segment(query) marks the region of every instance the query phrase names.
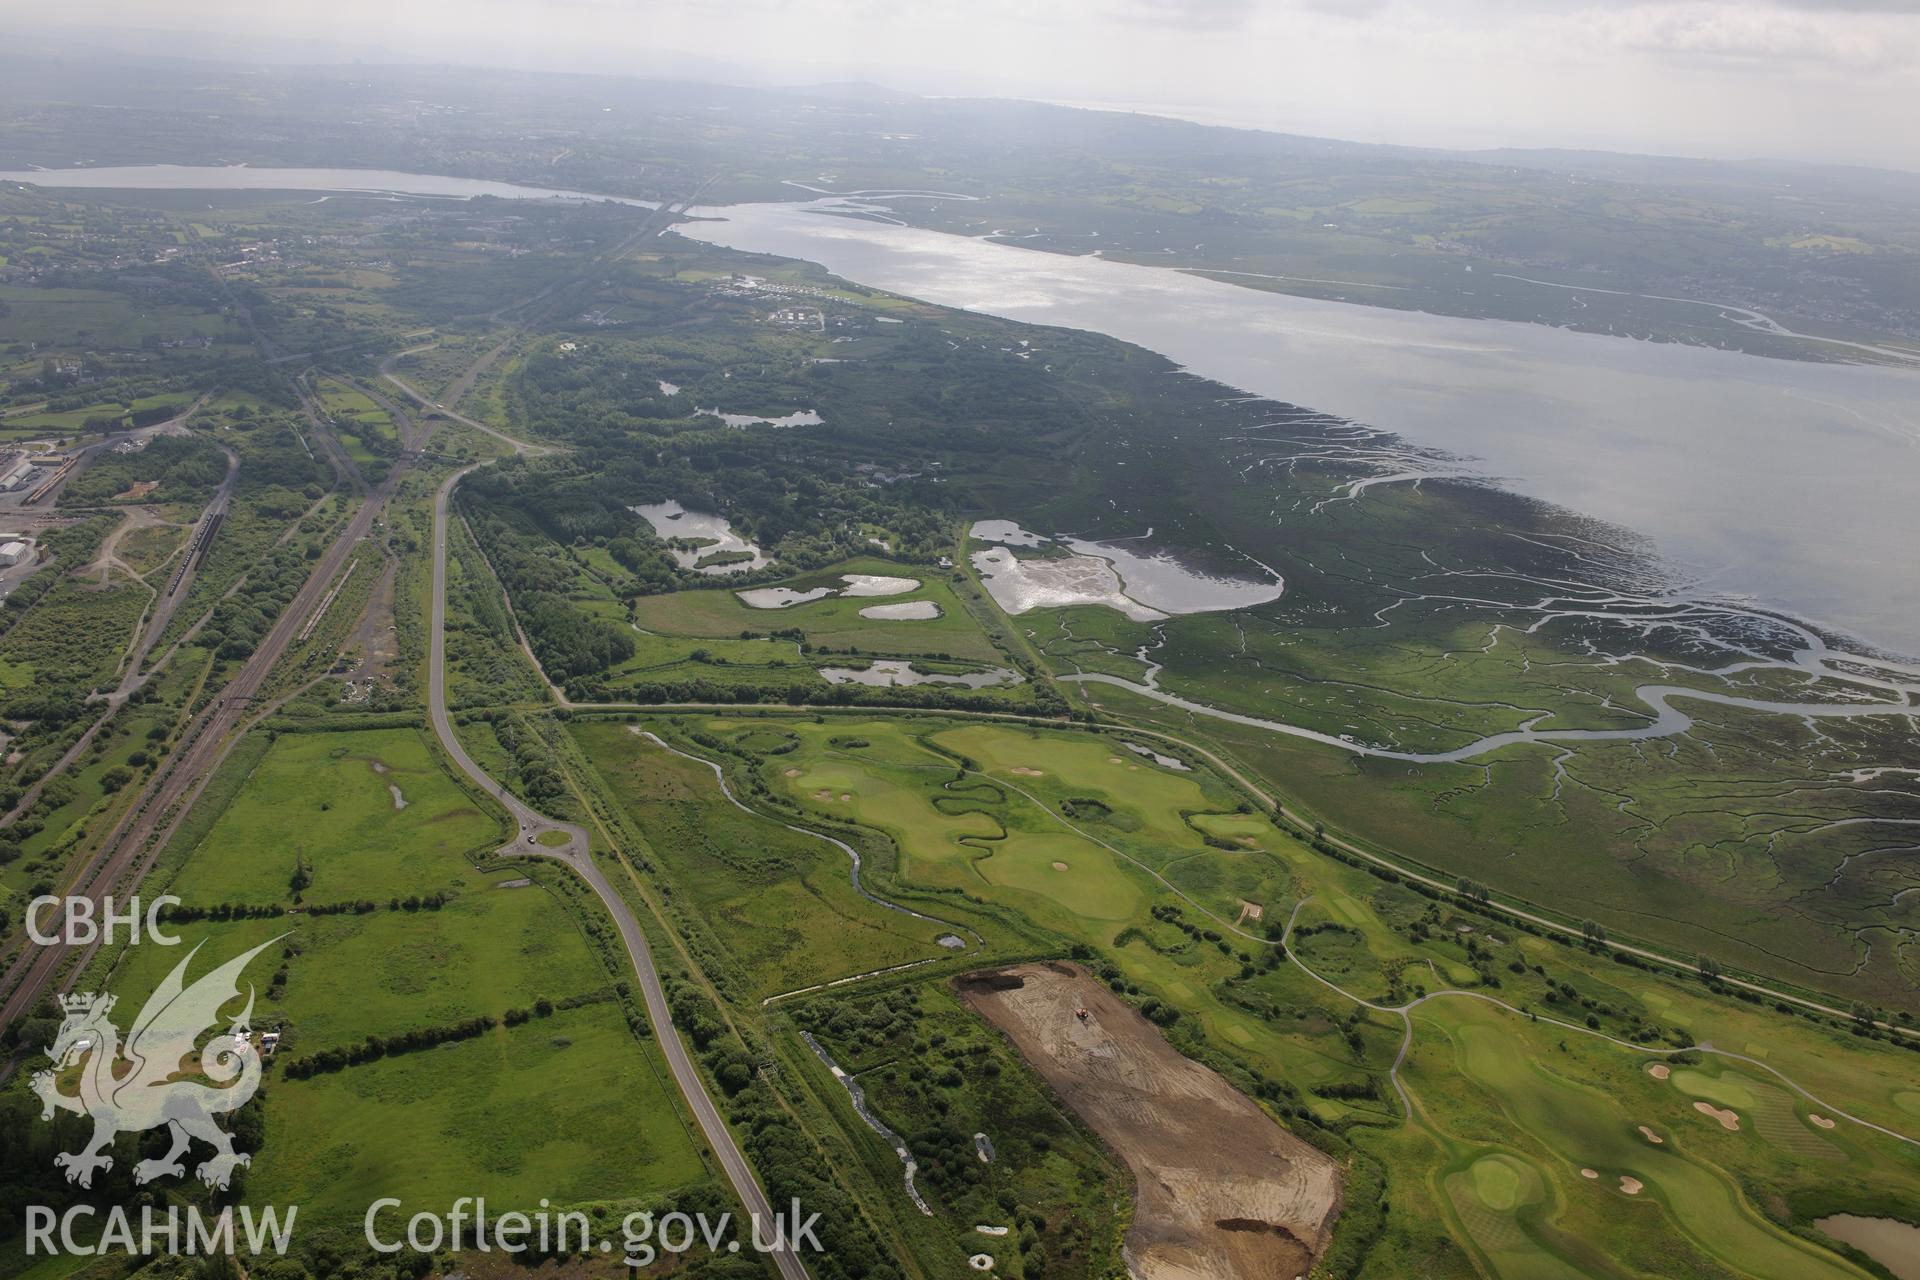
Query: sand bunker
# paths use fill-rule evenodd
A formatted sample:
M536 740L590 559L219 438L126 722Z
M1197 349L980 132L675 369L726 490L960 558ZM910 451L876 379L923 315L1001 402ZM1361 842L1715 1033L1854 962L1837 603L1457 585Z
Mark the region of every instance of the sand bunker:
M1645 1125L1640 1125L1637 1129L1647 1141L1654 1144L1663 1144L1664 1139L1651 1128Z
M1062 1099L1125 1161L1136 1179L1136 1208L1125 1240L1131 1273L1142 1280L1247 1280L1306 1275L1324 1251L1341 1207L1341 1165L1286 1130L1215 1072L1180 1055L1141 1014L1076 965L1043 963L966 976L957 983L966 1003L1001 1029Z
M814 799L822 801L831 801L833 793L827 789L819 789L814 794Z
M842 803L850 802L852 798L851 794L844 792L840 794L839 798Z
M784 771L784 776L791 778L800 776L803 770L797 768L790 768Z
M1014 766L1011 771L1016 775L1030 777L1038 777L1045 776L1044 772L1039 770L1024 766Z
M1069 865L1065 862L1057 860L1051 863L1053 869L1057 872L1064 872L1069 870Z
M1738 1131L1740 1127L1739 1116L1732 1110L1719 1108L1706 1101L1698 1101L1693 1104L1696 1111L1716 1119L1727 1131Z
M1671 1074L1671 1068L1665 1064L1657 1063L1648 1067L1648 1072L1655 1080L1667 1080Z
M1597 1170L1589 1168L1583 1168L1579 1171L1582 1177L1591 1180L1598 1179L1600 1175Z
M1835 1123L1832 1119L1816 1114L1810 1114L1808 1118L1813 1124L1823 1129L1831 1130L1835 1127Z
M1619 1180L1619 1188L1625 1194L1630 1196L1637 1195L1644 1189L1644 1183L1634 1177L1622 1175Z

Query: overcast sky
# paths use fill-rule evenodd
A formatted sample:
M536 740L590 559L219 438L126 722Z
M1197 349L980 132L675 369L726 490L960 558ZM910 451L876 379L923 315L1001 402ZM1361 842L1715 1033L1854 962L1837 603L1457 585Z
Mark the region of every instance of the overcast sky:
M1851 161L1920 170L1920 0L608 0L70 0L57 11L67 21L221 31L284 40L321 40L434 60L788 83L859 77L926 93L978 93L1138 107L1220 122L1357 139L1445 146L1564 145L1682 154ZM8 18L46 17L44 4L0 0Z

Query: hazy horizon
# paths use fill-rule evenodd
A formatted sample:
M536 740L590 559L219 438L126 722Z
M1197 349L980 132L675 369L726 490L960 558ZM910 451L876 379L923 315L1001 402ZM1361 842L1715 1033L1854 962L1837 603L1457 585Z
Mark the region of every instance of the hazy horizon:
M1002 0L901 12L862 0L753 0L722 10L684 0L629 6L613 0L558 0L533 14L500 0L453 5L444 0L374 7L360 0L288 5L269 16L226 0L79 0L55 25L17 0L0 0L0 18L32 19L33 30L155 55L331 64L362 60L726 82L784 89L855 80L922 95L1018 98L1163 115L1209 124L1373 142L1464 150L1549 147L1716 159L1824 162L1920 171L1920 145L1906 124L1920 88L1920 7L1898 0L1656 0L1627 4L1505 0L1074 0L1036 16Z

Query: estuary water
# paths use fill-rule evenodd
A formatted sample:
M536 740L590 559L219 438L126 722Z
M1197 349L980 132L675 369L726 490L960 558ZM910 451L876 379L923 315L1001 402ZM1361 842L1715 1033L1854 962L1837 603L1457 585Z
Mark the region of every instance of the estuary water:
M463 199L485 196L504 198L559 198L612 202L644 208L657 208L657 202L528 187L486 180L379 170L234 166L139 165L89 168L0 171L0 181L32 184L50 188L108 190L274 190L366 194L397 194Z
M728 247L817 261L845 279L931 301L1022 321L1100 332L1159 352L1194 373L1254 394L1355 420L1460 458L1461 470L1646 536L1704 594L1749 600L1833 627L1903 655L1920 652L1920 370L1784 361L1702 348L1592 335L1525 323L1463 319L1267 293L1162 268L1046 253L990 241L832 214L861 206L826 200L699 209L679 233Z
M1645 535L1706 594L1746 599L1839 629L1902 655L1920 652L1920 370L1773 360L1729 352L1584 334L1524 323L1443 317L1263 292L1158 267L1044 253L1000 243L831 214L874 208L827 199L702 209L681 234L720 245L817 261L852 281L986 314L1099 332L1155 350L1196 374L1254 394L1351 419L1456 456L1463 471ZM426 196L601 199L605 197L478 180L369 170L137 166L0 173L0 180L70 188L392 192Z

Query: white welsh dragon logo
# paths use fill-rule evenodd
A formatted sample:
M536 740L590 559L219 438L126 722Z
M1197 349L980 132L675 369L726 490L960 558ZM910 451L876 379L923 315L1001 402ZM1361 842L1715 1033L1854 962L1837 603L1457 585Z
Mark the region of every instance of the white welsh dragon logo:
M138 1132L164 1125L171 1130L172 1146L163 1158L140 1161L133 1174L137 1183L185 1173L181 1158L196 1137L217 1150L196 1172L209 1187L227 1188L234 1168L250 1163L249 1155L234 1152L230 1136L215 1124L214 1116L242 1107L258 1089L263 1065L249 1034L254 992L248 986L246 1007L230 1024L227 1035L214 1037L199 1053L197 1072L216 1084L181 1077L194 1071L188 1061L201 1034L218 1023L221 1007L239 996L238 975L275 937L184 987L182 979L198 945L163 981L144 1005L124 1046L109 1016L116 997L89 993L61 999L66 1017L48 1053L56 1066L36 1074L31 1085L43 1102L43 1119L51 1119L56 1108L93 1118L92 1140L80 1151L54 1157L69 1180L87 1188L95 1171L111 1168L112 1157L105 1152L117 1132ZM84 1057L77 1096L59 1092L58 1076Z

